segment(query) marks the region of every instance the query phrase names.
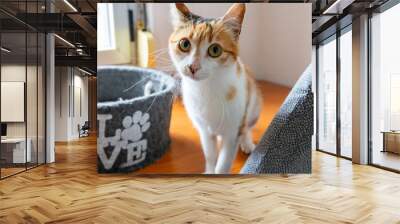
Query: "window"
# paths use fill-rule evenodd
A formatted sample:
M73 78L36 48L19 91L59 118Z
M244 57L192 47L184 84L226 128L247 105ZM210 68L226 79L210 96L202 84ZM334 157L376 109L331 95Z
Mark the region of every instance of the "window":
M98 51L110 50L115 49L115 37L114 24L113 5L109 3L104 3L106 4L98 4L98 31L101 35L98 36L97 41L97 45Z
M372 47L371 52L372 61L370 102L371 106L370 117L371 122L370 129L372 144L370 154L372 164L396 170L400 170L400 79L400 65L399 61L400 43L400 31L398 27L400 23L400 5L397 5L379 14L375 14L371 20Z
M400 73L396 73L398 74L391 74L390 79L391 77L390 84L390 129L393 130L400 130L400 99L399 101L400 93Z
M340 152L341 156L352 158L352 38L351 25L348 30L344 30L342 35L340 37L340 137L341 141Z
M98 10L97 19L97 41L98 39L97 47L97 65L124 64L128 64L132 61L131 56L133 44L130 39L130 33L135 31L130 31L129 20L129 10L132 10L134 4L118 3L97 3Z
M318 126L318 149L331 153L336 153L336 91L336 40L333 36L333 40L327 42L319 46L318 51L318 82L318 115L319 119Z
M352 77L352 25L350 24L342 29L334 35L323 41L318 46L318 53L317 57L318 69L317 73L318 79L317 83L318 87L317 92L318 96L317 107L317 112L318 116L317 123L318 130L317 135L318 142L317 149L321 151L325 152L349 159L352 157Z

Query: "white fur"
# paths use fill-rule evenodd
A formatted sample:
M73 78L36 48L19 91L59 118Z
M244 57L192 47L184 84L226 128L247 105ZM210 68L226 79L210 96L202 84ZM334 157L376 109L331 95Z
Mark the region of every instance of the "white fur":
M170 10L171 20L173 27L177 27L182 23L184 18L182 14L176 9L178 8L176 8L174 3L170 3Z

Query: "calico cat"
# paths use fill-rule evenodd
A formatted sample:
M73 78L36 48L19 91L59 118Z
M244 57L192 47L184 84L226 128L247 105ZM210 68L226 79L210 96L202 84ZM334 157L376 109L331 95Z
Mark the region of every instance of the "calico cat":
M172 21L174 30L169 39L169 54L182 80L182 95L184 104L190 118L198 132L206 161L205 168L205 173L229 173L232 163L236 156L239 144L244 152L249 153L253 151L254 147L251 130L257 121L259 116L261 105L261 97L254 80L246 67L238 56L238 42L245 11L245 4L241 3L234 4L222 18L210 19L193 14L182 2L171 6ZM218 154L217 145L217 139L221 140L221 148Z

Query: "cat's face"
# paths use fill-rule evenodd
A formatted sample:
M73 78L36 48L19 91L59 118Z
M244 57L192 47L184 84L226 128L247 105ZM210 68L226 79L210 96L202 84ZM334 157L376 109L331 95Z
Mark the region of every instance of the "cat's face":
M245 10L245 4L234 4L222 18L216 19L205 19L190 12L186 6L182 3L178 3L171 8L173 20L174 31L171 35L169 41L169 52L173 62L180 75L196 80L203 80L217 73L219 69L236 62L238 51L238 39L240 32Z

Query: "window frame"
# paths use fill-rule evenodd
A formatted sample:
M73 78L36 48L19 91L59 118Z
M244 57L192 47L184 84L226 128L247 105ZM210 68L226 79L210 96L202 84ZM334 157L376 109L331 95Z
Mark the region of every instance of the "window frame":
M322 152L331 155L348 160L352 161L352 158L342 155L341 150L341 120L340 116L341 110L340 106L341 104L340 97L341 93L340 89L341 81L340 76L341 78L341 66L340 62L341 58L340 46L341 36L348 32L352 32L352 23L350 23L339 30L335 33L324 39L319 41L316 45L316 104L315 108L316 112L316 151ZM331 41L336 41L336 152L334 153L325 150L320 148L319 138L320 133L319 126L320 119L319 116L319 104L320 94L319 87L320 77L319 70L320 66L318 62L319 62L319 51L320 45L327 43Z
M109 3L104 3L106 4L99 4L97 7L97 11L100 12L100 7L106 7L105 10L108 16L107 17L108 28L110 29L106 30L110 33L108 33L108 37L110 44L111 45L106 47L108 48L100 49L99 46L99 41L97 44L98 47L97 48L99 52L114 50L116 49L115 29L114 15L113 8L114 8L113 4ZM99 21L96 23L99 24ZM96 17L99 18L101 17Z

